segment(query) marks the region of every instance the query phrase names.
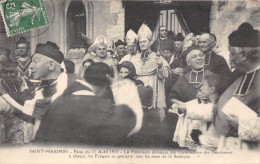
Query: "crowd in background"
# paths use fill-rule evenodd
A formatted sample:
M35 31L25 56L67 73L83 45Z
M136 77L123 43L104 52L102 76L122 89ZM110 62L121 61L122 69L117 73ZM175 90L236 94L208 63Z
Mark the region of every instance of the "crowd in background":
M184 36L180 33L169 36L169 32L166 27L162 26L158 29L158 38L152 42L152 32L144 23L136 34L131 28L126 34L125 39L114 42L100 35L93 41L83 34L79 34L86 44L86 52L79 72L75 72L75 64L68 59L64 59L64 55L56 44L49 41L43 44L38 44L34 54L29 54L30 44L23 36L16 43L16 48L12 59L10 49L6 48L0 49L0 143L5 144L78 144L110 146L161 147L180 148L194 150L200 149L242 151L258 151L260 138L259 77L260 56L259 31L254 29L250 23L244 23L228 36L229 43L230 59L229 63L221 56L216 53L216 35L209 33L203 33L196 35L192 33Z

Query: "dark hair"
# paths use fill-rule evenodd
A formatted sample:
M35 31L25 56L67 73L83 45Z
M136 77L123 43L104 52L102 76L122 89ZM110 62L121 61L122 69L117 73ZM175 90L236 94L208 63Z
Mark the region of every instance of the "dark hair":
M209 72L207 73L206 73L204 77L204 81L207 81L209 86L211 87L214 86L215 88L215 92L219 94L220 96L223 93L224 85L220 74L212 73L213 72Z
M67 71L67 73L72 74L74 74L75 68L75 63L70 60L66 59L64 61L65 67Z
M134 66L131 62L127 61L125 61L123 62L117 66L118 71L120 72L120 69L123 67L128 69L129 70L129 74L124 78L127 78L134 81L134 79L136 76L136 70Z
M110 83L106 76L109 75L112 77L114 76L113 71L107 64L99 62L95 63L93 63L85 70L84 75L84 79L89 83L96 86L102 86L109 85Z
M29 43L25 37L20 37L18 41L16 43L16 48L17 48L19 44L26 44L27 45L27 49L30 49L30 41Z

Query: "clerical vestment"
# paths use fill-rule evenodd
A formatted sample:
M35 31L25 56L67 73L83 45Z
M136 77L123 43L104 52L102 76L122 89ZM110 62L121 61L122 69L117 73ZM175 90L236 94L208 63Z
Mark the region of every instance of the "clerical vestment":
M247 73L239 78L224 92L220 98L218 103L215 107L217 114L215 120L215 125L218 133L219 133L223 136L219 144L218 149L231 150L251 150L256 149L260 150L259 141L260 143L260 104L259 106L260 93L259 86L260 74L259 67L258 69ZM238 100L255 113L256 113L254 117L249 117L249 113L244 115L244 117L238 119L238 126L234 125L228 120L227 116L223 111L224 107L230 100L234 98ZM240 110L245 110L245 107Z
M150 51L148 55L145 57L141 58L141 53L137 53L136 55L132 57L131 61L135 67L137 76L137 80L139 80L143 81L145 86L150 85L153 89L154 94L156 91L156 75L157 77L156 71L157 67L156 58L160 58L162 61L163 66L159 69L158 86L157 103L157 107L160 108L165 108L166 106L165 98L165 94L164 79L168 77L169 73L169 66L167 62L164 58L160 57L157 57L155 53L151 51ZM156 101L155 99L152 101Z

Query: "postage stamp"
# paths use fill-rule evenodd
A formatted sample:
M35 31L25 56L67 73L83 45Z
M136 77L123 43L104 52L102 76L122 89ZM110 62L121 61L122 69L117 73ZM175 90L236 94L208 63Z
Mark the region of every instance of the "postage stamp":
M0 4L1 14L5 24L5 28L6 30L7 36L11 36L29 31L34 29L43 27L49 25L49 22L47 16L46 10L44 4L41 0L5 0L7 1L0 2Z

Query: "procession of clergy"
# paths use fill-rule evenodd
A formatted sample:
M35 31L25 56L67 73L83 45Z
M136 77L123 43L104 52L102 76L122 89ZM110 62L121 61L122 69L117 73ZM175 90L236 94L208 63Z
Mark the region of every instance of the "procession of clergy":
M98 36L93 42L87 38L86 45L89 44L79 72L75 72L75 65L71 60L64 59L64 55L56 44L49 41L45 43L38 44L33 55L28 54L30 43L23 37L16 42L15 59L11 59L9 49L1 49L0 118L0 144L57 144L108 146L152 147L177 148L195 150L204 149L224 151L260 151L260 132L259 79L260 54L259 31L246 21L228 36L230 56L229 65L224 58L216 53L216 35L209 33L202 33L198 36L191 33L184 37L180 32L172 38L167 37L167 29L163 25L159 29L158 40L152 41L152 33L148 26L142 25L137 34L131 29L127 32L125 40L118 40L115 44L103 36Z

